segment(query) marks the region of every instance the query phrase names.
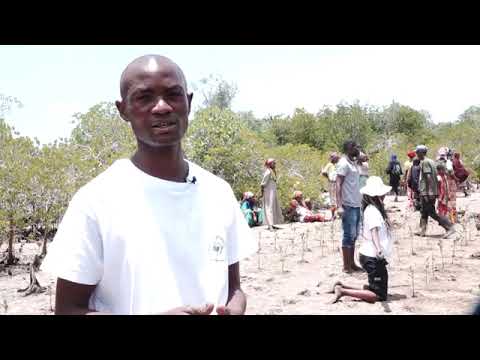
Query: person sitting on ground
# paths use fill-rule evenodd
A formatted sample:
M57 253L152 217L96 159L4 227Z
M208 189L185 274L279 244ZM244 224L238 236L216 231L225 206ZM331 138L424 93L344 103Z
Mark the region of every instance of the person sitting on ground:
M330 221L332 217L326 217L325 215L319 214L315 214L310 210L306 207L300 204L297 200L293 199L290 204L291 208L295 210L298 217L298 221L304 223L319 222L323 222Z
M247 222L250 227L259 226L263 224L263 213L262 209L257 207L257 203L255 195L251 192L245 192L242 199L241 208Z
M449 218L452 223L456 223L457 219L456 212L456 182L453 176L453 174L448 172L446 168L446 165L443 161L439 160L436 166L437 170L438 184L438 193L437 210L439 215L444 216Z
M368 284L361 289L345 285L340 282L336 282L332 291L335 295L334 303L338 302L343 296L350 296L370 303L387 300L388 284L387 258L391 255L392 247L391 226L385 209L384 202L385 195L391 190L391 186L384 185L380 177L372 176L367 181L366 186L359 191L363 194L362 202L363 224L363 236L364 240L361 245L359 251L359 259L361 265L368 275Z
M298 203L304 207L307 207L303 198L303 194L302 191L295 191L293 194L293 199L297 201Z
M386 170L386 173L389 175L390 179L389 185L391 186L395 195L394 201L397 202L398 200L399 190L399 186L402 173L403 175L402 169L400 163L397 159L397 158L396 154L393 154Z

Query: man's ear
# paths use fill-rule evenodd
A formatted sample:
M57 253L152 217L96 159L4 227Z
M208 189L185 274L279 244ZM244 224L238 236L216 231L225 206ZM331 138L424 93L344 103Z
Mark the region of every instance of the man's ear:
M129 121L125 113L125 103L122 101L116 101L115 104L120 115L120 116L124 121L129 122Z
M193 92L189 94L187 94L188 108L188 114L190 114L191 109L191 105L193 97Z

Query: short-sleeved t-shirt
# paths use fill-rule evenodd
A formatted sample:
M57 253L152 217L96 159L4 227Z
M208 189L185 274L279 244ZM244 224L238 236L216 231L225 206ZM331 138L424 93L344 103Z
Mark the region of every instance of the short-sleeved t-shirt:
M369 257L376 257L376 248L373 242L372 231L375 227L379 229L379 242L385 257L391 256L392 250L392 239L388 232L386 224L379 210L374 205L369 205L365 210L363 216L363 240L359 250L360 253Z
M359 176L359 172L358 165L345 157L342 157L339 161L337 165L337 174L344 177L342 188L342 197L343 205L351 207L361 207L361 198Z
M189 161L189 177L195 176L196 183L181 183L168 181L151 176L140 170L128 158L117 161L105 171L79 190L72 199L41 268L60 278L80 284L97 285L89 301L90 309L118 314L149 314L160 313L182 305L200 306L209 303L225 305L228 295L228 266L255 252L257 248L250 229L245 221L231 188L226 182Z
M419 192L421 196L429 195L432 196L438 196L438 181L437 176L436 165L434 161L426 157L420 164ZM430 174L432 181L432 187L427 189L427 174Z

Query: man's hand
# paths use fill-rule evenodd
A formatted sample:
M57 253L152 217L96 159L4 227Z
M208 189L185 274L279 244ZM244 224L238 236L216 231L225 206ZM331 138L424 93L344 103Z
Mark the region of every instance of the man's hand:
M214 304L205 304L204 306L200 307L183 306L172 309L162 314L165 315L207 315L211 314L214 308Z
M336 214L340 217L342 217L345 211L344 210L343 206L341 206L336 209Z
M384 259L385 258L384 254L382 250L377 250L376 254L376 258L380 260Z
M216 309L217 314L220 315L243 315L243 312L239 311L241 310L236 310L227 306L218 306Z

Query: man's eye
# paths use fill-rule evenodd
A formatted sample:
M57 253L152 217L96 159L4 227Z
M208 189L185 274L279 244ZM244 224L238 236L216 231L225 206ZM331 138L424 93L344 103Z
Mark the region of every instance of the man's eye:
M135 99L138 101L147 101L151 99L153 97L149 94L144 94L137 96Z

